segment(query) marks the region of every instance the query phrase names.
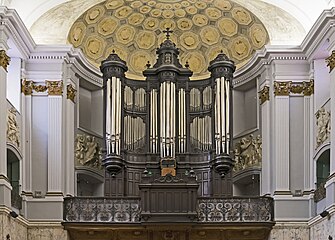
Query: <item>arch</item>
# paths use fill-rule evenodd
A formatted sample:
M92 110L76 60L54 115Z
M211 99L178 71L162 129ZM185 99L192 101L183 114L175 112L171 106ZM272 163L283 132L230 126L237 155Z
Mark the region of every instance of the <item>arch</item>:
M21 209L22 204L22 200L20 194L20 188L21 184L20 179L20 164L21 160L20 156L17 151L13 151L11 148L7 148L7 176L9 180L12 187L11 196L11 203L12 207L19 209Z
M76 181L77 185L76 186L76 190L77 196L103 196L104 194L104 179L101 175L94 172L82 169L76 171Z

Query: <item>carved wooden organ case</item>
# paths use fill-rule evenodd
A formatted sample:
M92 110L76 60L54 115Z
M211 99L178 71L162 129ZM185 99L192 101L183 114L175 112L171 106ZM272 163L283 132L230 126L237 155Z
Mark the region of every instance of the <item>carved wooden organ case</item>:
M212 76L207 79L189 81L192 73L188 66L183 67L180 63L178 57L179 51L171 40L167 37L157 50L157 62L152 66L148 63L147 68L143 73L145 81L127 79L124 74L127 70L126 62L120 59L117 54L113 53L101 64L104 82L104 106L105 110L104 127L106 156L102 162L106 169L105 184L105 196L140 196L139 184L143 175L163 176L168 175L180 177L194 173L199 184L198 196L230 196L232 192L231 177L229 171L233 165L233 161L230 156L232 139L232 103L231 84L235 68L234 64L225 54L221 53L210 63L209 70Z

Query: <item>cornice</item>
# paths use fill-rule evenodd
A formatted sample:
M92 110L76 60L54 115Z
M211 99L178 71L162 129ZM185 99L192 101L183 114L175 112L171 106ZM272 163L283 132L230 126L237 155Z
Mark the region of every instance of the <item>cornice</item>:
M283 61L290 60L288 61L297 60L307 60L300 47L298 46L267 46L261 50L256 51L256 53L246 65L236 71L234 75L233 86L237 87L244 84L262 74L264 70L264 66L269 65L274 61L278 60Z
M307 59L312 59L314 54L316 54L318 48L324 48L323 51L326 51L324 44L329 44L326 42L328 38L330 33L335 31L334 27L335 25L335 8L333 7L333 8L328 10L324 10L314 24L302 42L301 47L306 55Z

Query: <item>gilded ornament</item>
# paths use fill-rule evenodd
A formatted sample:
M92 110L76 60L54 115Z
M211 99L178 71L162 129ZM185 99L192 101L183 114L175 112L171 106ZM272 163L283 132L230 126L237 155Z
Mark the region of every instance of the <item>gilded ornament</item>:
M232 11L232 15L236 20L239 23L243 25L248 25L252 20L250 14L244 9L240 7L235 7Z
M159 9L153 9L150 13L152 17L160 17L162 13L163 12Z
M116 29L119 23L119 21L113 17L107 17L109 18L104 18L98 25L98 32L103 35L105 36L113 33Z
M149 49L154 46L156 38L155 34L153 32L149 31L141 31L136 37L136 43L138 44L139 48L144 49Z
M120 7L124 4L123 0L109 0L105 5L107 9L116 9Z
M202 27L208 24L208 18L204 15L200 14L196 14L198 15L195 15L192 19L195 25Z
M83 134L77 134L77 136L75 142L75 156L77 164L84 166L87 166L99 169L101 169L102 151L102 149L100 145L97 141L94 136L87 135Z
M190 6L190 3L186 1L182 1L181 3L182 7L186 7Z
M149 1L147 5L151 7L152 7L156 5L156 1Z
M7 73L7 68L9 64L10 61L10 57L7 55L5 50L0 50L0 64L4 69Z
M105 49L105 44L104 40L100 37L96 35L91 35L86 41L86 54L93 59L97 59L101 57L103 53L104 47Z
M200 2L196 2L195 5L197 8L202 10L206 8L207 6L208 5L204 2L198 1Z
M248 57L249 56L250 48L251 48L247 38L240 36L239 36L232 40L231 44L231 48L232 56L237 59L240 60L242 60Z
M106 50L105 57L106 58L114 51L121 59L126 61L127 59L128 54L126 50L120 45L118 44L114 44L114 45L110 47Z
M32 86L34 91L39 92L45 92L47 90L47 86L43 85L36 85L34 82Z
M200 36L203 42L209 45L212 45L218 43L219 39L220 39L220 35L216 28L209 26L207 26L200 30Z
M303 92L304 96L309 96L313 94L314 92L314 80L310 80L309 82L303 82L304 90Z
M198 52L188 52L183 56L181 57L183 65L185 65L187 61L188 62L190 70L194 72L194 73L198 73L202 72L205 68L205 60L203 55Z
M229 18L220 18L222 19L218 20L217 25L222 34L228 36L232 36L236 34L237 34L238 28L238 26L235 21Z
M255 139L253 135L254 134L252 134L247 137L243 137L236 145L234 150L234 154L235 164L233 170L235 172L237 172L246 169L246 168L259 167L261 166L262 156L262 140L260 135L258 135Z
M330 68L329 72L330 72L334 69L335 65L335 50L333 50L331 55L329 57L325 59L327 64L327 68L328 67Z
M193 15L197 13L198 10L196 10L198 9L193 6L188 6L190 7L186 7L185 10L186 12Z
M67 87L67 99L70 99L74 104L75 102L75 98L77 90L73 88L72 84L68 84Z
M15 108L11 108L7 110L7 141L13 144L17 147L19 148L20 146L20 138L19 127L16 114L17 112Z
M173 7L175 10L181 9L182 5L179 3L175 3L174 2ZM176 15L178 16L177 13Z
M151 7L146 5L141 7L140 8L140 13L145 14L150 12L151 11Z
M326 111L324 107L321 107L316 113L316 121L317 129L316 144L316 148L317 148L322 144L328 139L329 139L331 128L331 124L330 119L331 121L331 115L329 111Z
M33 82L28 80L26 80L24 79L21 83L21 92L25 95L30 95L32 94L33 86Z
M261 24L253 24L250 29L250 37L253 44L257 49L259 49L263 47L265 45L267 38L266 30L264 28Z
M165 18L169 18L167 19L172 18L174 17L174 11L170 10L165 10L162 12L162 16Z
M291 83L290 81L282 82L275 81L274 84L274 92L275 96L288 96L290 92Z
M130 6L135 9L140 7L144 4L140 1L135 1L131 3Z
M123 25L118 29L116 33L116 37L117 41L123 44L127 44L131 42L133 40L135 33L135 29L132 27L128 25Z
M143 22L144 18L145 18L143 14L137 13L133 13L128 19L128 23L132 25L136 25L134 26L141 24Z
M231 9L231 7L232 7L230 2L229 1L221 0L215 0L214 3L215 6L221 10L225 10L226 11Z
M216 20L220 18L222 15L221 11L216 8L210 7L211 8L207 8L205 11L206 15L207 13L208 18L212 20Z
M78 22L74 24L70 32L69 37L69 42L72 43L74 47L77 47L82 44L83 39L86 33L86 28L85 24L81 22Z
M116 10L115 15L118 18L123 19L128 17L132 12L132 8L131 8L128 6L124 6Z
M228 53L227 49L223 48L221 44L217 45L213 47L212 47L207 51L206 55L208 56L208 60L210 61L215 59L220 53L224 53L224 54L228 55Z
M198 36L194 33L190 32L184 32L180 37L180 42L182 46L186 49L196 49L199 44L199 40Z
M290 92L294 94L302 94L304 89L304 87L302 83L294 83L294 84L292 83L290 87Z
M146 18L143 24L144 28L148 29L149 30L154 30L158 28L159 24L159 23L158 19L150 17L148 18Z
M260 103L261 105L270 99L270 93L269 88L268 86L264 86L262 90L259 93L259 97Z
M100 19L104 13L105 11L103 7L102 6L99 6L95 7L87 11L87 13L85 19L88 24L97 23Z
M141 72L146 69L146 64L149 60L149 62L154 62L151 60L153 60L151 56L145 51L135 51L130 57L130 67L136 72Z
M190 30L192 28L193 24L191 20L187 18L181 18L183 19L179 19L177 22L177 25L179 29L184 30Z
M177 9L176 11L175 9L175 14L176 16L182 18L180 17L185 17L186 13L187 12L183 9Z
M171 30L174 30L176 26L176 25L175 21L168 19L164 19L166 20L161 21L160 26L160 28L164 30L168 28Z
M63 82L61 81L50 81L46 80L46 86L48 91L48 95L62 95L63 91L62 89L63 87Z

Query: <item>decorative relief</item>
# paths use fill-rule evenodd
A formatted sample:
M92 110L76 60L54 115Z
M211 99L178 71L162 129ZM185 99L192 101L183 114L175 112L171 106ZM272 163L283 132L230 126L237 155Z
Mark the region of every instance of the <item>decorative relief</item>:
M76 162L79 164L83 166L87 166L96 168L101 169L102 149L100 145L96 140L94 136L87 135L83 134L77 134L77 136L75 142L75 154Z
M275 96L288 96L290 92L290 90L291 82L289 81L285 82L281 82L275 81L274 84L274 92Z
M304 87L302 83L291 83L290 88L290 92L294 94L302 94L304 90Z
M191 50L201 56L205 64L201 64L201 68L194 72L193 77L197 79L204 76L208 76L208 67L210 47L218 45L231 49L226 52L227 56L235 62L239 68L243 66L255 51L263 47L269 40L268 34L265 27L256 16L252 14L249 10L230 0L114 0L106 0L89 9L74 22L68 36L68 40L75 47L79 47L92 63L98 67L102 59L111 47L118 45L119 49L123 49L123 59L128 63L132 61L131 56L135 52L144 48L153 60L156 56L156 48L166 38L161 36L164 29L169 28L176 31L170 37L180 48L180 55L187 54ZM144 68L134 68L129 65L128 77L143 79L143 74L138 70ZM146 30L150 31L151 35L140 33ZM185 37L185 33L198 37ZM193 60L198 62L195 58Z
M205 64L205 61L204 56L197 52L190 52L181 57L181 61L183 65L185 65L187 61L188 62L190 70L194 72L195 73L200 73L202 70Z
M13 144L17 147L19 148L20 146L20 137L19 126L17 122L17 118L16 113L18 112L14 109L16 108L11 108L7 110L7 141Z
M32 86L34 91L39 92L45 92L47 90L47 86L43 85L36 85L34 82Z
M48 81L47 79L46 84L46 85L48 92L49 95L62 95L63 89L62 91L63 86L63 82L61 81Z
M77 90L73 88L72 84L68 84L67 87L67 99L70 99L74 104L75 102L75 98Z
M250 167L260 166L261 165L262 155L262 141L260 135L258 135L255 139L252 134L248 137L243 137L236 145L234 150L235 164L234 169L232 169L236 172L247 168Z
M325 59L327 64L327 68L328 67L330 68L329 72L330 72L334 69L335 65L335 50L333 50L331 55L329 57Z
M7 55L5 50L0 50L0 64L5 70L6 72L10 61L10 57Z
M259 96L260 102L261 105L270 99L270 93L269 88L268 86L264 86L262 90L259 92Z
M216 28L209 26L207 26L202 29L201 28L200 35L203 42L209 45L212 45L218 43L219 39L220 39L220 35Z
M326 111L324 107L321 107L316 113L316 126L317 124L316 148L317 148L322 144L329 138L330 134L331 127L330 118L330 112Z
M313 94L314 92L314 80L310 80L309 82L303 82L304 89L303 92L304 96L309 96Z
M153 62L153 60L149 54L147 52L143 51L138 51L133 53L129 64L130 64L131 67L137 71L141 72L146 69L146 64L149 60L149 62Z
M217 23L217 25L222 34L228 36L232 36L236 34L237 34L238 26L235 21L229 18L221 18Z
M21 92L25 95L30 95L32 94L33 86L33 82L31 81L29 81L25 79L21 82Z

